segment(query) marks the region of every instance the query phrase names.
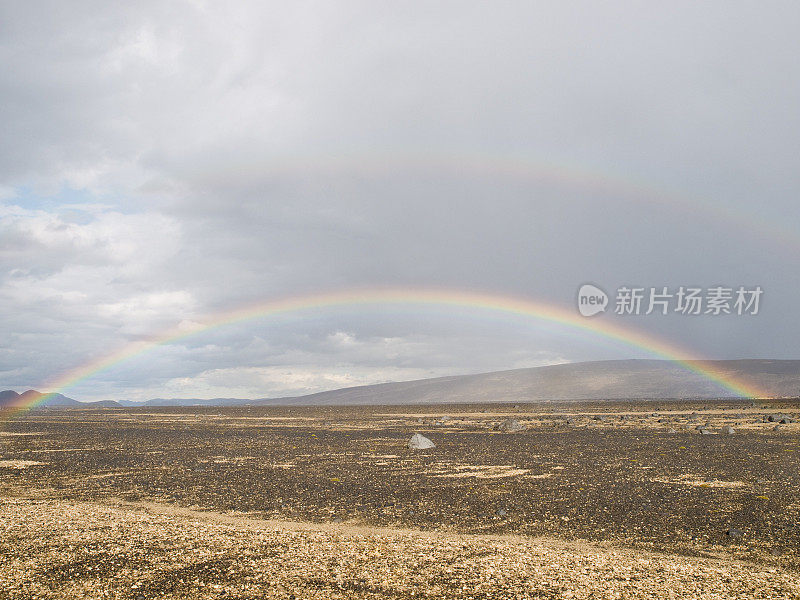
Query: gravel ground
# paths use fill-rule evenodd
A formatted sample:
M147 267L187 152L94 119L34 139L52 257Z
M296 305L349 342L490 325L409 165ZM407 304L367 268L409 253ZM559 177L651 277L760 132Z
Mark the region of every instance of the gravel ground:
M732 560L676 556L545 538L475 535L360 526L254 519L242 514L196 511L158 503L114 503L82 502L32 496L29 489L27 497L3 497L0 504L0 599L17 600L40 598L104 598L137 599L162 598L307 598L311 599L368 598L629 598L800 598L800 575L765 565Z
M573 403L569 405L465 405L398 407L258 407L227 409L149 409L94 411L33 411L0 427L0 483L20 489L53 489L61 500L98 502L141 500L221 511L240 511L268 519L316 522L348 521L372 526L448 530L458 533L504 534L586 540L672 554L727 557L800 571L800 423L776 426L765 417L775 411L800 414L797 403L767 411L729 402L663 402ZM436 449L415 452L405 446L417 430L436 442ZM526 430L509 434L493 427L512 415ZM710 422L713 435L701 435L695 427ZM717 434L727 422L735 425L735 435Z
M735 401L602 402L598 403L384 407L271 407L34 411L0 422L0 600L43 598L239 598L800 598L800 407L795 400L759 407ZM437 447L417 452L406 447L413 432L423 432ZM511 418L520 426L507 433L500 426ZM775 425L777 413L792 415L789 423ZM730 424L735 434L721 433Z

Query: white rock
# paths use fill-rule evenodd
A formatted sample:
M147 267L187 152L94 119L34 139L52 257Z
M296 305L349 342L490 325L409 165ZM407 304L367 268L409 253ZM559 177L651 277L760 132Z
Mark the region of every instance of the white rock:
M416 450L422 450L426 449L435 448L436 446L431 440L424 436L418 433L414 433L411 437L407 445L409 449Z

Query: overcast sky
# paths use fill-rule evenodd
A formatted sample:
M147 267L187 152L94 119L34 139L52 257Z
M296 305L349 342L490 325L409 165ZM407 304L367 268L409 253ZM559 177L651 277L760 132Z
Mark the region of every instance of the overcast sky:
M800 8L796 2L369 2L0 2L0 390L35 388L140 339L241 306L289 296L372 286L441 287L525 298L574 310L577 287L590 280L613 295L620 286L763 287L759 315L657 315L593 317L641 331L707 358L800 358L800 164ZM643 350L608 342L586 331L476 310L410 306L321 309L217 329L149 352L64 391L77 399L176 397L266 397L305 393L357 384L595 359L652 357Z

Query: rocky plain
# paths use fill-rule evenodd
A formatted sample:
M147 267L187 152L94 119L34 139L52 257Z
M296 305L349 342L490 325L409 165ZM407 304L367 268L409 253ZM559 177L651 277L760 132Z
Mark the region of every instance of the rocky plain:
M569 598L800 598L800 403L791 401L756 403L731 399L412 406L169 408L38 410L17 417L0 416L0 599L19 600L33 598ZM432 442L434 447L408 447L414 433Z

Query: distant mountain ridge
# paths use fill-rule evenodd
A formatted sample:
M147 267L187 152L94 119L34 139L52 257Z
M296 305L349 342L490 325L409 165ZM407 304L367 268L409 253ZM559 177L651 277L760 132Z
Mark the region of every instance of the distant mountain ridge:
M695 398L736 397L734 392L672 361L633 359L571 363L484 373L361 386L322 392L278 401L266 399L253 401L257 404L329 405L348 404L428 404L461 402L466 403L624 399ZM702 365L712 368L725 378L745 382L772 397L800 397L800 360L745 359L741 360L703 361Z
M56 393L42 404L42 408L92 408L196 406L283 405L349 405L510 402L620 399L697 398L734 397L734 393L705 377L671 361L638 359L571 363L538 367L351 387L292 397L252 399L228 398L202 399L154 399L143 402L124 400L83 403ZM728 379L745 382L772 397L800 397L800 360L747 359L703 362ZM0 408L25 405L41 394L32 389L21 394L11 391L0 392Z
M0 391L0 408L27 408L34 404L36 408L108 408L121 407L121 404L114 401L81 402L57 393L49 395L33 390L28 390L20 394L12 390ZM36 402L46 396L48 396L44 401L39 404Z
M253 399L225 398L202 399L186 398L177 398L169 399L157 398L141 402L141 401L120 400L118 404L123 407L151 406L152 407L177 406L233 406L254 403Z

